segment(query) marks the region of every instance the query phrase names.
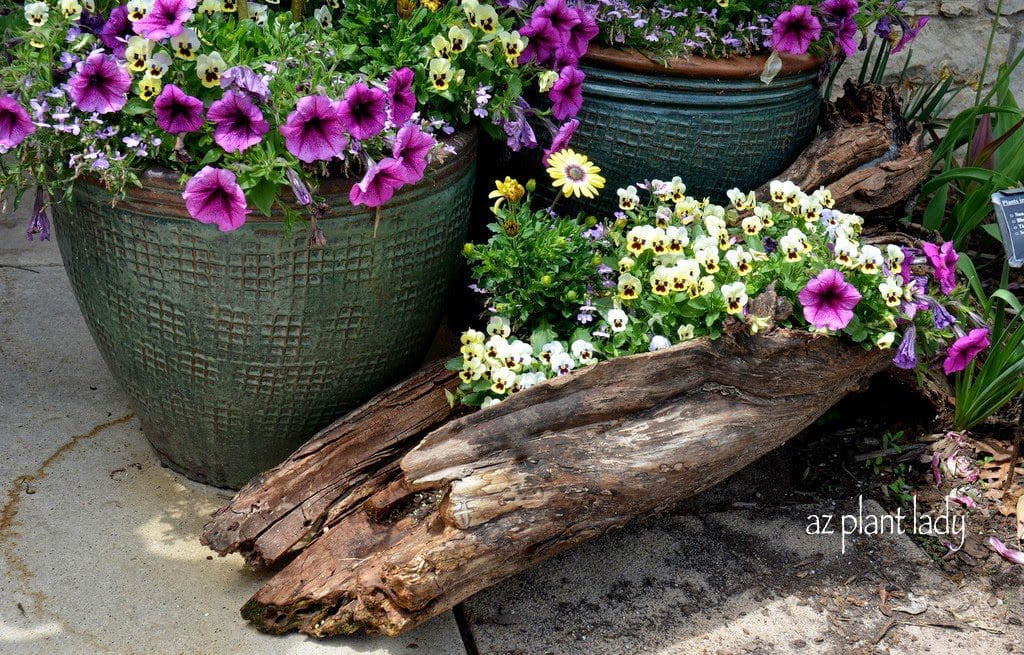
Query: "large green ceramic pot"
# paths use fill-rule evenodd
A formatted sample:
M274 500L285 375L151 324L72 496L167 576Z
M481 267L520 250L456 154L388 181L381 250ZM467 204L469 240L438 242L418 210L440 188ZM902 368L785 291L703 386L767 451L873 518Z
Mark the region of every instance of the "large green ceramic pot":
M188 218L175 175L148 172L142 186L112 208L110 193L89 181L75 184L72 207L55 207L55 227L60 250L82 312L107 365L128 394L146 435L163 463L193 479L218 486L238 487L260 472L277 464L319 429L418 366L429 347L456 272L467 231L476 157L476 134L457 133L448 141L458 153L430 169L422 183L401 190L379 213L350 205L347 197L352 182L321 185L331 210L319 224L327 239L326 247L309 247L305 228L286 233L282 215L266 218L255 214L236 232L224 233Z
M729 188L754 189L786 168L814 136L821 100L817 80L822 61L811 57L785 57L782 70L768 86L759 79L766 60L762 57L711 60L695 57L671 61L667 67L634 51L592 47L581 65L586 75L579 129L572 146L586 153L601 168L607 180L606 188L588 210L610 212L618 207L615 189L648 179L668 179L678 174L686 184L690 195L723 201Z

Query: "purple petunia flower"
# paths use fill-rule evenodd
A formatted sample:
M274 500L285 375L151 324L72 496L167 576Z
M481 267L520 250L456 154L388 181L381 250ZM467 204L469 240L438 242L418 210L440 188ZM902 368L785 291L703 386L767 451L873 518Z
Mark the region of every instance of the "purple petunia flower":
M840 330L846 327L854 316L853 309L859 302L862 296L854 286L846 281L842 273L834 269L826 269L809 281L804 289L798 294L798 298L803 307L804 318L815 327L833 330Z
M565 67L560 72L559 77L550 90L549 96L553 104L552 115L559 120L565 120L574 117L579 111L583 104L582 85L586 75L580 70L574 67Z
M528 41L519 58L519 63L525 63L535 59L540 65L552 61L558 48L562 45L562 35L555 29L547 18L535 16L528 23L519 30L522 36L526 37Z
M859 6L857 0L826 0L820 5L820 9L823 14L836 21L841 21L844 19L852 18L859 12Z
M579 20L563 33L563 45L557 49L556 58L561 65L575 65L578 61L587 51L590 41L599 33L599 27L593 14L584 7L578 7L573 10Z
M286 123L278 129L285 138L286 148L301 161L308 163L320 160L329 160L343 152L348 143L344 124L340 116L340 103L324 96L306 96L299 100L295 110L289 114Z
M423 176L428 163L427 159L429 154L436 144L436 140L430 135L424 132L416 125L411 124L403 127L398 132L392 153L395 160L400 163L399 170L405 182L411 184L419 181Z
M902 34L900 39L892 49L893 54L898 53L915 39L922 29L926 26L929 21L929 16L920 16L915 22L913 27L901 18L899 19L902 29Z
M151 8L144 18L135 22L133 26L135 33L153 41L158 41L180 35L184 28L184 24L192 17L192 11L196 8L197 0L155 0Z
M103 44L119 57L123 57L128 37L133 33L133 27L128 18L127 5L117 5L110 13L109 17L100 30L98 35Z
M941 247L929 242L923 242L922 249L933 267L942 292L948 295L953 291L956 285L955 269L959 257L951 242L943 243Z
M549 148L543 153L542 162L546 167L550 155L566 148L574 135L580 124L577 119L572 119L563 123L555 135Z
M805 54L812 43L821 36L821 22L813 15L811 7L807 5L795 5L788 10L780 14L773 23L771 39L773 48L779 52L791 54Z
M858 43L856 38L858 31L858 27L855 21L850 18L845 18L837 24L834 30L836 41L846 57L854 56L858 49Z
M943 365L943 369L946 375L965 370L968 364L981 352L990 346L989 331L987 327L973 329L968 333L960 337L949 347Z
M261 111L246 95L228 91L222 98L211 105L207 113L207 119L215 125L213 138L216 143L227 152L241 152L259 143L270 128Z
M30 134L35 132L36 128L33 124L26 109L11 95L0 95L0 151L19 146Z
M245 223L248 210L244 193L237 183L235 174L228 170L206 166L187 182L182 196L188 211L195 220L205 224L215 223L222 232L232 231L239 228Z
M520 98L512 109L514 120L510 121L504 121L502 125L507 137L506 143L511 150L517 152L523 148L534 148L538 145L534 131L528 120L528 114L532 114L532 110L524 99Z
M95 52L80 64L77 74L70 81L70 95L77 108L82 111L102 114L118 111L127 103L127 94L131 85L131 77L117 62L113 56Z
M35 235L38 235L40 241L45 241L50 239L50 224L45 209L45 195L44 191L41 187L37 187L34 202L32 218L26 232L27 241L32 241Z
M203 102L197 98L190 96L177 86L173 84L166 84L154 102L157 125L167 132L173 134L189 133L198 131L203 126Z
M388 80L388 103L391 122L395 125L401 125L407 122L415 111L417 100L412 87L414 71L407 67L394 70Z
M352 136L359 140L369 139L380 133L384 129L386 118L386 94L379 89L372 88L363 82L358 82L348 88L340 107L339 114L346 128Z
M265 78L246 66L235 66L224 71L220 77L220 85L222 89L245 94L255 101L266 103L270 100L270 91Z
M957 323L956 318L940 303L934 299L929 297L928 302L933 314L933 321L936 329L945 329Z
M917 366L916 345L916 326L912 323L907 326L904 336L892 360L893 363L896 367L907 370L913 369Z
M393 197L395 191L405 185L402 170L402 163L392 158L386 158L371 166L361 181L353 186L350 192L350 200L353 205L364 205L370 207L378 207L384 204Z

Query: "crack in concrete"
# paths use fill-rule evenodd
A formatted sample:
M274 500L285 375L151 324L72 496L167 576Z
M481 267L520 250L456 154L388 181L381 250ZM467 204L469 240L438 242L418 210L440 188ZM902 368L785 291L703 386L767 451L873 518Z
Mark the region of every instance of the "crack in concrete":
M99 651L103 649L95 636L69 625L60 617L45 606L47 598L44 593L31 588L27 582L35 576L26 562L15 553L19 533L15 530L16 519L22 498L24 493L35 493L31 485L46 478L49 473L48 469L64 455L85 440L92 439L108 429L126 423L135 417L133 412L96 426L86 433L72 437L47 457L34 472L17 476L7 491L7 500L0 512L0 550L7 565L20 579L19 588L32 599L33 608L37 613L48 616L57 622L67 633L83 638Z

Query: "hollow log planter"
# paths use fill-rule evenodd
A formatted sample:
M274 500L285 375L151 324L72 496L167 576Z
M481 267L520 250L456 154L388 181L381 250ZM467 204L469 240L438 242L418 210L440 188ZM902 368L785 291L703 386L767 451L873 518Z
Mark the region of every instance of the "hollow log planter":
M252 532L267 531L297 512L319 530L297 529L287 541L309 544L244 605L242 615L262 630L279 633L295 630L319 637L358 632L396 636L496 582L642 515L664 509L719 482L791 438L885 365L887 354L804 332L778 329L755 337L730 333L717 340L697 339L665 350L616 359L535 386L495 406L454 419L433 429L394 465L396 443L413 443L409 424L392 431L383 420L363 434L351 433L348 441L317 439L263 481L257 480L207 526L205 539L220 551L243 550L254 564L280 560L281 545L269 549ZM303 488L279 474L309 457L318 448L346 466L332 471L339 483L317 489L327 477ZM435 406L440 374L438 368L420 374L431 393L408 396L406 410L419 416L421 406ZM394 421L393 402L416 386L405 383L373 400ZM355 413L326 432L365 423L368 414ZM345 509L332 511L326 497L337 499ZM250 533L238 534L248 516ZM277 484L290 490L277 494Z

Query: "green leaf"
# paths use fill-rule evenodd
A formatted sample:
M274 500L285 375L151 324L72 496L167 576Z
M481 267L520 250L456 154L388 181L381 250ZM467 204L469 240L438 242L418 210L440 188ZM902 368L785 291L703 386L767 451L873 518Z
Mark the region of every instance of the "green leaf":
M446 370L453 371L461 371L463 367L463 357L459 356L451 359L446 362L445 366Z
M246 190L246 196L247 200L254 204L265 216L270 216L272 206L279 192L279 185L267 178L263 178L254 186Z

